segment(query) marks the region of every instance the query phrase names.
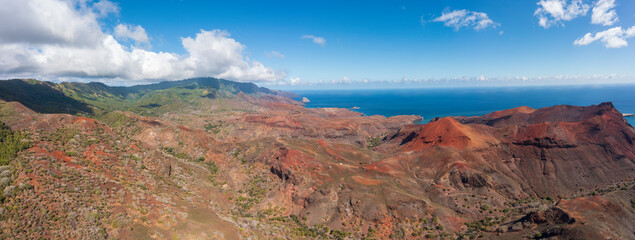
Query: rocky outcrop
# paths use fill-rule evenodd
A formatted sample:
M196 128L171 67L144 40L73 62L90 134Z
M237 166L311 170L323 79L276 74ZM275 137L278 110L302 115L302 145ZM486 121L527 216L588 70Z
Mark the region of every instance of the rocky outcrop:
M554 206L553 208L545 211L533 212L518 220L517 222L528 222L534 224L542 224L546 223L559 224L571 224L575 223L575 219L563 210Z
M399 143L399 151L422 151L430 148L436 146L450 147L462 150L469 148L483 148L498 143L498 141L493 135L491 129L484 126L473 125L473 126L461 124L452 118L443 118L424 125L411 125L405 127L386 139L394 143Z
M437 119L425 125L407 125L385 139L385 143L379 147L398 155L405 151L414 151L409 158L430 156L442 152L447 155L453 151L456 156L447 162L462 161L466 168L489 172L485 175L494 176L500 174L526 188L531 189L540 195L551 195L564 194L580 188L591 188L598 184L605 184L631 177L635 169L635 130L609 102L588 107L556 106L537 110L525 107L492 113L477 117L458 117ZM435 168L450 173L456 183L479 186L485 183L477 178L468 178L465 172L453 171L451 165L446 165L446 170ZM428 170L431 166L417 166Z

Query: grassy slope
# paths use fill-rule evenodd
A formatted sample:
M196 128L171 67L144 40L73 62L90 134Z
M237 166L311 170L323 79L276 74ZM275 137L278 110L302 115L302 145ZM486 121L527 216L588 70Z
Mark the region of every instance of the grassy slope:
M8 80L6 81L0 81L0 99L7 101L16 101L20 102L31 109L38 112L45 113L59 113L59 112L75 114L84 113L92 113L92 109L85 103L66 94L55 87L58 85L50 82L44 82L33 80Z
M285 94L259 87L251 83L242 83L212 78L195 78L178 81L164 82L147 85L139 85L128 87L111 87L101 83L86 83L68 82L59 84L34 80L12 80L0 81L0 99L7 101L17 101L38 112L45 113L64 113L99 116L114 110L130 111L144 115L157 115L187 107L197 107L207 99L224 98L231 98L240 92L253 95L268 94Z

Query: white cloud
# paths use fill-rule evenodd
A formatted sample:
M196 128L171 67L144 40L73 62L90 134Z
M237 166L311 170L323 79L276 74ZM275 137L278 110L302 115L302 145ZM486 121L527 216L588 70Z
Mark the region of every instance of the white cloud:
M117 5L110 1L106 0L102 0L93 4L93 9L101 16L105 16L111 13L117 13L119 12L119 8Z
M304 82L301 78L297 77L290 77L292 78L282 79L284 80L265 82L261 83L262 85L269 86L290 86L304 85L308 85L312 84L308 82Z
M581 75L572 75L538 76L488 76L484 75L472 76L460 76L440 78L410 78L405 76L400 79L386 80L370 80L366 78L355 80L344 77L338 80L300 81L295 82L294 77L286 81L270 82L262 83L268 85L301 86L333 86L334 89L340 86L352 85L359 86L384 86L410 88L414 86L427 88L431 87L450 86L530 86L553 85L570 85L608 83L633 83L632 76L624 75L619 75L612 73L607 73L603 74Z
M265 66L259 62L253 60L250 64L241 54L245 46L231 38L228 32L219 30L207 31L201 30L194 39L189 37L182 39L183 45L190 55L184 60L185 68L191 69L194 73L194 75L199 76L203 74L211 74L221 78L244 80L274 81L285 78L286 74L274 70Z
M574 44L580 46L589 44L599 40L604 43L606 48L619 48L628 46L627 39L635 36L635 25L627 29L622 29L622 27L616 27L600 32L594 34L590 33L585 34L584 36L574 41Z
M271 52L267 52L266 54L268 58L279 58L284 59L285 57L285 55L279 52L275 51L269 51Z
M104 37L97 20L98 15L92 11L83 10L77 3L71 3L67 1L53 0L22 0L18 1L10 0L0 0L0 32L0 44L18 43L72 45L77 46L94 46L94 44Z
M604 26L610 26L619 21L619 17L617 15L616 11L612 8L616 7L615 0L599 0L595 5L592 11L592 24L600 24Z
M319 45L323 47L326 45L326 39L324 39L324 38L312 35L304 35L303 34L302 39L311 39L313 42L314 43Z
M120 24L115 27L114 31L114 35L118 38L124 40L130 39L134 41L137 45L140 44L149 44L149 40L150 40L144 28L138 25L137 26L125 24Z
M39 76L65 78L98 78L104 81L153 80L175 80L192 77L205 77L209 76L241 81L277 81L285 78L287 74L267 67L259 62L250 60L242 54L245 47L230 36L228 32L217 30L208 31L202 30L193 37L182 38L182 44L187 53L183 55L166 52L153 52L134 46L126 48L111 35L104 32L101 28L98 21L102 13L112 12L112 7L99 7L104 1L93 3L88 0L0 0L0 22L8 22L12 24L0 24L0 75L15 77ZM141 26L120 25L115 30L115 35L121 38L127 38L142 42L150 41Z
M289 84L292 85L297 85L301 83L303 81L299 78L290 78L289 80Z
M496 28L499 24L490 19L486 13L480 12L476 12L463 9L464 10L455 10L450 12L444 11L441 16L432 20L432 21L437 22L444 22L444 25L448 27L453 27L456 31L464 27L468 28L472 28L475 30L480 30L488 28Z
M582 0L541 0L537 3L538 7L534 13L534 15L538 17L540 26L547 28L555 24L563 25L563 21L569 21L580 16L586 15L589 9L589 5L582 2Z
M424 27L425 27L427 21L425 20L423 16L420 17L420 22L423 28Z

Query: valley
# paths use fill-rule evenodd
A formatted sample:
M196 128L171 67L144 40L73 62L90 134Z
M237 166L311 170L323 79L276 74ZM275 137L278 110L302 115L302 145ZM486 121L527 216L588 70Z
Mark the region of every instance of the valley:
M221 79L198 78L178 81L128 87L113 87L96 83L57 83L28 80L0 81L0 121L7 125L2 143L12 142L11 155L1 168L2 200L0 211L0 238L13 239L60 238L89 239L351 239L543 239L635 239L635 146L635 130L611 103L583 106L562 105L538 109L520 107L475 117L444 117L420 126L421 116L368 116L343 108L306 108L303 103L290 99L294 94Z

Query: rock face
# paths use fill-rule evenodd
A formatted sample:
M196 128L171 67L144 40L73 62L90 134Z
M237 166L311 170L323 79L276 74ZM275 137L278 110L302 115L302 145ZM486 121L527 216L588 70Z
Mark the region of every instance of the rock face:
M478 148L482 148L496 144L499 142L491 132L490 128L484 126L472 125L464 125L451 118L442 118L425 125L415 125L405 126L396 133L391 136L387 137L391 142L399 144L399 151L421 151L436 147L452 147L460 150Z
M304 103L310 103L310 100L308 98L304 97L302 97L301 102Z
M477 117L457 117L436 119L427 125L413 125L405 126L394 134L386 138L385 149L394 149L396 154L405 151L412 151L416 155L427 155L431 152L453 152L461 157L454 158L463 168L478 169L480 175L501 175L518 184L523 189L531 189L537 193L547 195L564 194L572 190L582 188L593 188L596 184L614 182L632 176L635 171L635 131L614 107L610 102L587 107L565 106L557 106L535 110L523 107L492 113ZM452 172L451 164L447 171ZM515 191L522 189L507 189Z
M492 232L502 229L507 234L496 238L517 239L537 229L545 236L582 238L590 236L634 237L627 227L622 227L619 233L612 233L600 223L594 231L581 231L574 213L565 208L548 208L554 204L547 199L590 194L592 189L617 183L632 183L635 170L635 131L609 102L588 107L558 106L540 109L521 107L477 117L456 117L440 118L424 125L405 125L384 137L382 143L370 153L357 149L322 141L316 146L302 144L302 152L316 154L302 168L295 165L276 165L276 169L284 169L281 179L290 179L294 176L302 176L303 181L292 185L309 191L295 196L301 209L298 214L307 217L311 223L324 223L324 213L313 214L320 210L328 212L328 226L334 226L359 219L364 222L398 221L438 216L447 228L459 231L461 225L476 219L502 217L490 209L501 212L509 208L521 215L502 214L515 220L491 228ZM310 189L316 186L328 189L338 186L346 190L328 191L327 198ZM633 193L632 185L620 189ZM622 213L620 219L635 220ZM288 162L283 157L274 162ZM389 231L402 231L393 226ZM340 211L330 211L333 205ZM523 215L535 211L544 211L528 215ZM606 221L619 221L609 217ZM418 230L410 230L416 235ZM605 211L601 209L593 213Z

